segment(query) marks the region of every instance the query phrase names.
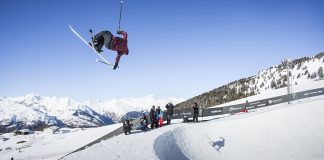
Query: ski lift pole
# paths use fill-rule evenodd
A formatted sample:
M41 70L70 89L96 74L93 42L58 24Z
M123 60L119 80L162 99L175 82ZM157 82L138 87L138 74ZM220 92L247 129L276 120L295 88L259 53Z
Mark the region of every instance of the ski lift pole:
M119 22L119 26L118 31L120 31L120 26L122 15L122 14L123 0L121 0L120 11Z

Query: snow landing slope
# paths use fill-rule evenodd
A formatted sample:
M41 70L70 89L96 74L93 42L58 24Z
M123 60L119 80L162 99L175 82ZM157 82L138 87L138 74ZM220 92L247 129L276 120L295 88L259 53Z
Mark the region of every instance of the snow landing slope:
M53 134L51 129L46 129L44 132L40 131L35 131L35 133L28 135L14 135L14 133L7 133L0 136L0 160L9 160L12 156L15 160L17 159L30 160L45 159L49 159L56 160L65 155L107 134L113 131L122 126L123 124L119 123L101 127L80 129L80 128L71 129L69 128L61 128L60 131L55 134Z
M121 135L99 143L85 150L76 153L69 156L64 159L133 159L175 159L179 160L184 159L200 159L247 160L273 159L280 160L317 160L324 159L324 125L323 121L324 109L324 96L311 99L306 99L290 105L286 104L282 104L248 113L210 121L202 123L179 124L175 124L146 132L140 132L125 136Z

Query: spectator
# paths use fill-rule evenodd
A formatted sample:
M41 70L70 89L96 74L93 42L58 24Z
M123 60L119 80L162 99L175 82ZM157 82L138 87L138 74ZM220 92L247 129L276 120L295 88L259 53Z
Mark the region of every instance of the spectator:
M194 112L193 118L193 122L198 122L198 116L199 112L198 107L199 109L197 102L195 102L192 108L193 108Z
M150 113L151 127L150 125L151 129L154 129L154 125L156 129L157 127L158 129L157 116L155 109L155 106L153 105L151 109Z
M247 109L248 103L247 99L246 102L243 107L242 112L248 113L247 112L249 111Z
M130 134L131 134L132 126L132 122L131 124L130 120L126 120L125 122L124 120L123 126L123 130L125 134L126 136L128 132Z
M142 115L144 116L140 119L140 124L142 132L143 131L147 131L148 127L148 120L145 114Z
M173 110L174 106L171 102L169 103L165 106L167 110L166 115L167 113L167 125L170 125L171 123L171 118L173 115Z
M158 124L160 128L161 127L163 126L163 112L160 108L160 106L158 106L156 110Z

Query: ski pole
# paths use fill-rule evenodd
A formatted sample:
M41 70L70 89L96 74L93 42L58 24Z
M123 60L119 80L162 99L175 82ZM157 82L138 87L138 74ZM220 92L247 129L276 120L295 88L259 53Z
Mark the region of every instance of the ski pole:
M120 32L120 26L122 15L122 14L123 0L121 0L120 11L119 24L118 32L119 30Z

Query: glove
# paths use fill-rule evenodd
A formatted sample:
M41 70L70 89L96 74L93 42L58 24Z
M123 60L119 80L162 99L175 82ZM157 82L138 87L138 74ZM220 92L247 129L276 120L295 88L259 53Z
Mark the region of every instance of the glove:
M118 63L115 63L114 67L113 68L114 71L118 66Z

